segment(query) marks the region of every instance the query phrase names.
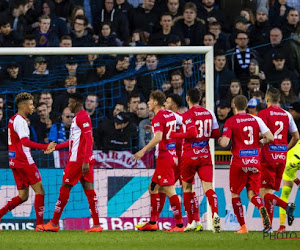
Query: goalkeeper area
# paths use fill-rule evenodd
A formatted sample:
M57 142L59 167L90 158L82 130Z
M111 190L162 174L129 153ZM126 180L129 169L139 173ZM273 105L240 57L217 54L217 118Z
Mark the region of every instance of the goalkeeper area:
M275 235L270 240L270 236L264 235L260 232L251 232L246 235L237 235L230 232L223 232L219 234L213 234L209 232L173 233L153 232L112 231L107 231L100 234L85 234L81 231L65 231L57 233L39 233L27 231L17 232L6 231L1 233L1 249L20 249L24 250L29 249L75 249L128 249L162 249L166 250L183 249L240 249L248 250L259 249L270 249L277 250L287 249L291 250L298 249L300 239L290 239L290 236L295 237L300 236L300 232L295 232L291 235L288 231L286 237L281 234ZM275 240L279 238L287 238L283 240ZM14 241L10 240L14 237Z

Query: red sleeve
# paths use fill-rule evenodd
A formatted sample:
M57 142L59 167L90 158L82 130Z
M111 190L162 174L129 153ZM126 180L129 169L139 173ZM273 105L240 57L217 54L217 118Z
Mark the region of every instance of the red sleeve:
M154 133L158 132L158 131L162 132L164 131L163 127L164 129L164 120L162 119L160 114L162 113L158 113L152 120L152 125Z
M212 131L211 138L218 139L220 136L220 130L219 129L215 129L213 130Z
M230 123L231 119L229 119L231 118L227 119L224 125L223 132L222 136L225 137L223 136L230 138L231 138L232 134L231 121Z
M86 112L86 115L78 116L77 123L78 126L80 127L81 131L84 141L82 151L83 156L84 154L84 159L82 160L86 163L89 163L89 158L91 154L93 146L92 126L92 125L89 117Z
M85 162L83 163L89 163L89 160L90 154L92 151L93 145L93 141L92 132L90 131L88 132L84 132L83 137L85 141L85 146L83 150L84 151L83 155L85 156L83 161Z
M170 135L171 138L185 138L187 139L192 138L196 138L197 136L197 131L196 127L191 127L186 131L188 132L184 133L171 132Z
M27 147L35 149L46 150L48 146L48 144L43 144L34 142L30 140L29 139L28 137L24 137L20 140L23 145Z
M56 145L55 149L58 150L59 149L68 148L69 146L69 141L67 141Z

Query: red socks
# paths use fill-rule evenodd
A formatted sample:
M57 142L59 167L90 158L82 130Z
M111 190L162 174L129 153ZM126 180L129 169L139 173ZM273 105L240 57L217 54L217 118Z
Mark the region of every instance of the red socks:
M22 203L23 203L22 199L18 196L15 197L8 201L8 203L1 209L0 210L0 219L9 211L13 210L16 207Z
M264 197L265 204L269 203L275 206L278 206L284 209L286 209L286 208L288 204L277 196L273 194L267 193Z
M251 199L251 201L258 209L263 206L263 202L261 198L262 197L260 197L256 195L257 196L253 196Z
M265 202L265 207L267 210L271 224L272 225L273 216L274 210L274 205L268 202Z
M195 192L193 192L194 202L195 208L194 215L194 219L196 222L200 221L199 205L199 203Z
M94 226L98 226L99 224L99 218L97 205L98 203L98 199L94 190L92 189L90 190L84 190L85 193L87 197L89 203L89 207L92 219L93 219L93 224Z
M40 225L44 223L43 217L44 215L44 195L42 194L36 194L35 197L35 201L34 206L36 214L36 225Z
M218 214L218 201L217 196L213 189L209 189L206 193L206 195L208 199L209 203L211 207L212 212L212 216L213 218L215 212L216 213Z
M60 189L60 194L56 204L53 217L52 222L54 225L58 225L59 220L66 204L67 204L70 194L70 189L64 186L63 185Z
M237 218L240 225L241 226L243 226L245 223L244 217L243 208L240 198L241 197L235 197L237 198L232 198L232 203L234 211L235 214Z
M181 205L179 200L178 195L174 195L170 197L169 198L170 202L174 217L176 221L176 225L181 224L183 224L182 214L181 209Z
M151 207L151 213L150 211L151 216L150 221L153 222L157 222L159 216L160 204L160 197L159 193L155 194L150 194L151 204L150 203Z
M195 208L195 204L194 197L193 193L189 192L184 192L184 206L187 213L188 221L188 223L192 223L194 219Z
M158 218L163 209L165 202L166 198L166 194L164 193L159 193L160 201L160 205L158 211Z

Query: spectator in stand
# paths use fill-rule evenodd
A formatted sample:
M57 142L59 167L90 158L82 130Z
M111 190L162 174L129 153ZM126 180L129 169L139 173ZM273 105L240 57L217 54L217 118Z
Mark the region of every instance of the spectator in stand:
M183 19L177 18L177 19L174 23L174 32L178 34L180 34L180 36L184 38L184 41L185 45L192 46L197 46L202 45L203 38L205 31L205 25L203 20L198 20L197 17L197 8L195 4L191 2L189 2L185 4L183 12Z
M263 71L260 71L259 65L256 59L251 59L249 67L249 72L250 76L254 76L255 75L259 76L259 77L261 81L261 90L265 92L266 92L267 88L266 76L265 75Z
M272 60L273 66L273 67L270 71L266 72L265 71L267 81L269 85L279 89L281 81L285 78L289 78L292 82L292 86L294 93L298 93L299 88L299 84L297 78L297 76L291 71L285 67L285 58L282 54L278 53L275 53Z
M121 112L112 120L106 120L103 122L101 127L99 127L97 139L98 137L99 139L97 142L97 149L101 149L105 152L108 152L110 150L118 151L131 150L137 146L136 142L131 142L136 138L138 134L137 126L131 122L129 116L125 112Z
M111 28L111 24L108 22L103 22L101 25L99 38L98 39L98 43L97 45L101 47L111 47L122 46L122 43L115 33L116 32L113 32ZM113 0L109 0L107 1L111 1Z
M127 13L129 9L133 8L133 6L126 0L116 0L116 3L115 8L119 11L120 11L127 16Z
M138 129L139 133L139 149L143 148L152 138L152 135L151 130L147 129L148 125L151 129L151 122L154 116L154 114L151 110L151 112L149 112L149 117L144 119L140 121Z
M125 104L127 104L129 100L129 97L134 93L138 93L136 86L137 80L136 82L136 77L130 76L126 76L124 79L124 84L121 91L121 96L120 101ZM143 100L144 102L144 98L142 94L140 92L139 94L140 100Z
M226 57L224 51L216 51L214 59L214 86L215 92L214 90L215 96L215 101L219 100L223 98L227 95L227 92L229 88L229 83L230 83L232 79L236 78L236 77L233 71L229 70L226 66Z
M260 63L260 59L258 53L254 50L248 47L249 39L247 32L239 31L236 35L235 41L236 45L236 47L226 52L226 54L229 54L227 58L227 61L229 69L235 72L236 77L242 82L242 85L246 83L248 78L249 78L249 67L251 59L256 59Z
M69 138L71 124L74 117L74 112L73 114L67 106L63 111L61 116L61 120L57 123L53 124L52 125L50 128L49 137L49 141L54 141L57 143L62 143L68 140Z
M107 68L106 63L105 61L99 58L94 61L93 68L88 70L85 75L84 78L86 83L98 82L103 80L107 79L107 75L106 68ZM98 87L101 87L99 91L104 89L101 86Z
M8 149L7 145L8 136L6 126L7 128L5 120L3 118L3 111L4 110L0 109L0 151L7 151Z
M208 31L214 34L216 39L215 49L218 50L222 50L226 51L230 49L231 48L229 38L229 34L224 33L221 28L221 24L217 22L213 22L208 24Z
M36 107L36 111L38 115L38 119L35 119L31 120L31 123L35 130L37 134L38 138L38 142L42 143L40 142L48 143L49 141L48 137L50 129L53 123L50 117L50 114L47 107L47 104L43 103L39 103Z
M172 87L165 93L167 95L173 93L173 94L177 94L183 98L185 98L185 92L183 84L184 84L184 79L182 74L181 71L177 70L175 71L173 71L170 76L170 82Z
M286 62L285 64L287 68L291 69L291 64L289 60L288 61L290 54L289 47L285 41L282 41L283 36L282 35L282 31L278 28L272 28L270 32L270 45L267 46L263 55L261 55L263 59L263 71L266 72L271 70L273 66L272 60L275 53L279 53L284 56L285 60L286 58Z
M203 41L203 45L206 46L212 46L214 47L216 43L216 39L214 34L210 32L208 32L204 34Z
M265 46L262 46L269 43L269 41L271 26L268 20L268 12L267 8L263 7L260 8L256 10L256 21L251 30L249 35L250 39L250 46L253 47L258 47L257 51L261 56L265 50Z
M133 8L128 11L128 16L130 33L131 33L135 30L139 29L143 30L147 39L149 38L151 34L155 31L155 28L159 20L159 18L158 14L153 11L154 3L155 5L155 0L143 0L143 2L142 6L138 6L137 8Z
M66 89L59 95L55 98L54 105L53 104L54 111L58 112L61 114L66 107L68 106L68 102L69 96L77 91L76 89L77 83L77 78L74 76L70 76L66 77L64 86Z
M116 58L116 63L113 65L109 65L107 71L109 77L112 77L125 72L129 69L130 63L130 59L128 55L118 55Z
M231 106L231 102L230 102L227 100L221 100L217 106L217 109L216 116L219 127L220 133L221 136L223 134L223 130L225 122L228 118L232 116ZM230 150L231 146L231 144L226 147L225 149L220 147L216 141L215 143L215 149L218 150Z
M250 76L247 83L247 87L244 92L244 94L249 101L251 99L254 92L260 90L261 81L259 77L257 76Z
M146 64L145 62L146 71L145 73L137 78L137 90L148 100L151 90L157 87L156 84L156 82L153 76L154 76L155 73L151 73L154 72L157 70L159 61L157 56L153 54L148 54L146 57ZM144 69L143 67L141 70Z
M231 104L233 98L238 95L242 95L243 94L243 90L241 84L241 82L237 79L232 79L230 82L230 86L229 86L227 98Z
M66 61L65 66L64 70L63 68L64 78L71 76L69 77L76 77L79 84L81 84L81 80L83 77L84 76L80 74L78 70L78 58L77 58L73 56L69 56ZM61 85L61 83L58 84Z
M300 79L300 24L298 24L296 31L296 35L292 38L291 38L289 42L290 54L290 58L293 72L297 75L299 81Z
M49 58L50 64L51 65L50 68L52 69L56 69L57 71L64 70L64 69L66 62L67 61L69 56L65 55L54 55ZM72 47L72 39L69 35L65 35L60 38L59 47L65 48Z
M124 45L125 46L145 46L147 44L147 40L145 36L143 31L141 30L137 30L133 31L132 35L129 39ZM138 55L141 55L142 54L139 54L135 56L137 57Z
M287 4L287 0L275 0L274 4L273 5L269 10L269 18L270 22L273 27L279 27L281 28L286 22L286 18L288 13L291 8Z
M255 115L256 117L257 113L258 113L256 108L257 106L260 102L261 101L255 98L251 98L248 102L248 107L247 109L249 114Z
M94 38L93 37L91 33L89 33L89 29L87 29L88 24L88 20L87 17L81 15L77 15L79 16L76 16L70 36L71 36L72 40L73 47L91 47L95 46Z
M85 56L81 61L78 68L78 72L83 75L87 73L89 70L94 69L96 59L97 60L99 56L100 55L95 54L89 54ZM86 79L84 76L83 79Z
M0 19L0 47L19 47L21 44L22 40L22 36L17 32L12 29L11 26L9 18L2 18L4 19Z
M29 0L16 0L9 2L11 3L9 8L8 8L0 14L0 20L8 17L10 20L11 25L12 23L12 29L18 33L16 34L18 34L23 37L26 33L31 31L31 25L28 25L25 16L29 8Z
M19 58L19 62L22 70L22 74L23 78L27 77L31 77L32 73L34 70L34 61L35 57L32 55L25 55L27 56L22 56ZM36 43L35 36L31 35L26 35L24 38L24 39L22 44L24 48L31 48L36 47Z
M281 91L280 102L281 108L288 110L288 108L291 104L295 102L299 102L299 98L295 95L293 91L292 84L291 80L288 78L286 78L282 80L280 86L280 93Z
M32 30L38 27L38 18L41 13L40 12L40 1L30 0L28 2L28 10L24 16L25 19L27 24L30 25L31 29L28 33L31 33Z
M21 66L17 63L15 62L11 62L7 64L6 71L4 75L3 76L2 75L3 79L1 83L2 84L22 84L22 79L20 67ZM12 86L14 85L9 85Z
M51 21L50 26L52 31L56 34L58 38L68 35L68 28L65 20L61 20L63 19L57 17L55 13L55 7L53 1L49 0L44 0L42 6L42 11L43 15L46 15L50 17Z
M112 116L112 118L117 117L115 116L121 112L125 112L126 110L125 105L122 103L116 103L113 109Z
M47 91L43 91L39 94L37 103L45 103L47 106L47 110L50 116L50 118L54 123L57 119L57 117L61 114L53 109L53 98L51 92Z
M139 119L140 122L145 119L149 117L149 109L147 103L143 102L140 102L138 105L137 111L137 115Z
M148 44L151 46L167 46L170 35L174 34L176 35L180 35L173 32L175 31L172 28L172 15L168 13L165 13L161 15L160 22L161 30L155 33L151 34L149 40Z
M207 25L210 23L215 22L219 22L222 26L223 29L229 31L229 25L226 19L225 20L225 15L221 9L217 8L215 4L215 0L202 0L202 6L201 4L198 8L198 12L197 13L199 18L203 19L206 23Z
M193 58L187 58L182 60L182 71L184 79L184 87L186 92L187 90L187 89L193 86L195 86L198 81L199 78L197 73L194 72L194 69Z
M296 33L296 29L298 24L299 24L299 13L297 9L292 8L288 11L287 18L286 16L287 22L283 25L282 26L283 34L283 38L289 38Z
M69 16L71 16L72 11L74 8L74 4L72 0L53 0L54 2L55 8L54 8L56 16L60 18L65 21L66 21Z
M99 98L96 94L92 93L91 93L87 95L84 106L85 109L91 118L93 128L96 128L98 123L98 121L103 115L100 111L98 107L99 103Z
M300 102L294 102L296 103L292 103L288 108L288 111L292 116L293 117L299 131L300 129Z
M28 83L38 83L42 86L47 88L51 87L51 84L54 79L49 78L49 75L50 73L48 69L48 63L47 59L41 56L39 56L34 59L34 66L35 70L32 73L32 75L30 79L24 79L24 81L25 85L28 80Z
M138 105L141 101L139 93L132 93L128 98L128 104L127 102L128 110L128 114L130 121L134 123L134 124L138 126L139 122L139 118L137 114L138 110Z
M177 17L182 15L182 11L180 4L180 0L167 0L167 11L172 15L172 19L176 18Z
M242 8L240 12L240 16L246 17L244 18L248 21L247 30L248 33L252 31L251 30L253 26L254 24L255 26L255 17L252 10L249 8Z
M120 40L124 42L124 41L128 40L129 36L129 25L127 16L126 12L125 15L122 11L118 11L118 9L114 8L115 3L114 0L104 0L104 7L101 11L99 18L96 22L97 22L96 26L94 26L94 29L97 30L97 28L101 26L102 23L110 23L111 27L112 33L115 33Z
M50 30L51 19L50 17L46 15L43 15L39 17L39 28L37 28L34 32L35 37L36 35L37 47L57 47L59 44L59 39L56 33L51 28Z

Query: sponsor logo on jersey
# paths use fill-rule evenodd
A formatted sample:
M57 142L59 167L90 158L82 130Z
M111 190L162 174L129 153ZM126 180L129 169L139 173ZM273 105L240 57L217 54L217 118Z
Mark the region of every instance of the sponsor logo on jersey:
M285 154L282 153L282 154L271 153L273 159L276 160L286 160L286 158Z
M9 151L9 155L8 153L9 157L10 158L14 158L12 159L16 158L16 152L14 151Z
M195 154L205 154L209 153L208 149L206 148L196 149L198 148L193 148L194 155Z
M83 128L89 127L89 123L87 122L85 123L83 123Z
M223 132L226 132L228 129L228 127L224 127L223 130Z
M254 165L258 164L258 160L253 157L251 159L249 158L243 158L242 161L244 165L246 165L251 164L249 165L254 164L256 164Z
M240 150L239 152L239 156L241 157L245 157L258 156L258 150L256 149L247 149L245 150Z
M239 123L253 121L255 121L255 118L250 117L248 118L244 118L242 119L236 118L236 122Z
M287 113L285 112L280 112L270 111L270 115L273 116L274 115L283 116L287 116Z
M172 143L170 143L166 145L166 148L167 150L176 149L176 143L174 142Z
M287 152L287 146L285 145L269 145L269 149L270 151L283 152Z
M204 147L208 145L208 141L201 141L199 142L194 142L192 143L192 147Z
M154 124L154 127L159 127L160 125L160 123L158 122Z
M186 120L185 123L186 125L191 123L192 121L190 118Z

